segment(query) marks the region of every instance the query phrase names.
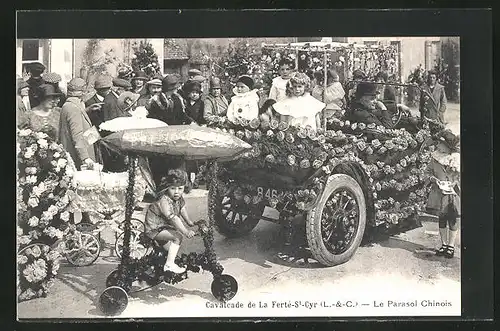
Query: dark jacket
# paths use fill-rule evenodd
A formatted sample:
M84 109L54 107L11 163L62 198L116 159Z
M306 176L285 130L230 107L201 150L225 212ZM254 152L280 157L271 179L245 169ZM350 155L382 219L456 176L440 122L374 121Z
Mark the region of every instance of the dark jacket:
M420 105L419 109L420 111L421 117L427 117L431 119L436 120L444 124L444 112L446 111L446 107L447 101L445 93L444 86L437 83L432 91L427 84L422 89L420 99Z
M353 101L350 108L351 109L349 119L354 122L361 122L367 124L373 123L377 125L388 127L392 127L392 116L390 112L386 110L372 110L368 109L357 101Z
M191 105L189 101L186 101L186 107L185 111L187 115L195 121L198 125L206 124L206 121L204 117L204 102L200 97L195 103Z
M104 122L103 109L104 107L97 111L92 111L88 112L88 115L93 125L97 127L98 128L101 123ZM97 103L104 102L104 101L99 100L95 93L92 97L85 102L85 106L88 107L93 104Z
M132 115L126 111L123 111L118 108L117 102L118 98L116 96L113 92L110 92L104 99L104 104L102 108L103 118L103 122L108 121L118 117L129 117Z
M160 120L170 125L180 125L191 124L194 120L185 113L184 106L184 102L179 95L174 93L169 99L163 92L160 96L160 102L153 102L149 110L148 118L152 118Z

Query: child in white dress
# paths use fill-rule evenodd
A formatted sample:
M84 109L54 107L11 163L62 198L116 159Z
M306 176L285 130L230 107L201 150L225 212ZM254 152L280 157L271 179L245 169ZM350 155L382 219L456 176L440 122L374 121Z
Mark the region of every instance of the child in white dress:
M292 126L310 127L315 130L321 127L321 111L325 108L326 104L312 97L308 91L311 83L310 79L305 73L295 73L290 79L287 85L287 91L286 89L287 98L282 101L276 103L273 107L280 116L280 120L287 123Z
M231 99L227 112L227 116L228 120L234 123L243 120L251 121L259 116L259 101L260 97L257 93L258 89L253 89L254 85L254 81L251 77L244 75L239 78L233 91L235 94Z
M295 68L295 64L292 60L285 58L280 61L278 70L279 76L273 79L271 88L269 94L269 99L275 100L278 102L286 99L286 86Z

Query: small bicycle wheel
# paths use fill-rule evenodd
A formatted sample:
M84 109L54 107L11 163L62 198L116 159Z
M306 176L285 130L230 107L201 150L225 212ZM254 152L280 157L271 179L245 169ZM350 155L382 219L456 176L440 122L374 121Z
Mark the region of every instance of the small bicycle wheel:
M238 289L238 284L235 278L227 274L224 274L214 279L211 285L211 291L214 297L220 301L228 301L232 299L237 293Z
M107 315L118 315L122 313L126 308L128 304L128 296L126 292L123 288L116 286L112 286L105 289L99 297L98 304L100 311Z
M77 232L77 233L65 241L66 257L67 261L76 266L86 266L90 265L95 262L98 257L100 253L101 247L99 240L93 235L89 233Z
M141 232L136 231L132 230L130 237L130 257L134 259L139 259L145 256L149 252L149 248L141 240ZM115 249L116 255L120 258L122 257L124 232L118 236L115 242Z

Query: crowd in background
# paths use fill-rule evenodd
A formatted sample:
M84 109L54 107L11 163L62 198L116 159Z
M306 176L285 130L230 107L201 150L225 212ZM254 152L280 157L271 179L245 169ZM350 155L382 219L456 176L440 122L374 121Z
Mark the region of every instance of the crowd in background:
M135 72L131 80L104 74L98 75L93 83L93 93L88 94L88 83L80 77L69 80L65 93L60 89L61 77L58 73L48 72L42 63L32 63L27 68L27 76L17 80L17 127L45 131L55 140L62 144L70 154L78 168L92 168L96 162L103 165L104 171L119 172L126 170L126 157L95 144L89 145L85 137L93 128L98 128L103 123L119 117L141 116L159 120L169 125L204 125L226 121L236 122L258 118L263 122L270 122L273 118L293 125L311 126L314 130L321 127L326 118L347 116L356 121L388 126L394 109L406 106L396 103L396 93L393 87L369 83L365 74L359 70L354 71L352 82L346 85L340 83L338 74L333 70L326 71L326 85L324 81L325 72L321 71L307 75L296 71L295 62L284 59L279 64L279 76L274 79L268 94L264 95L257 87L252 77L244 75L238 78L232 96L229 100L222 94L221 80L216 77L203 77L200 70L190 69L187 80L183 82L177 74L149 78L143 71ZM420 100L420 111L422 116L444 123L443 115L446 108L446 98L443 86L437 83L435 73L430 72L427 86L423 88ZM164 160L151 160L152 173L163 172ZM388 74L382 71L375 78L375 82L384 83L388 81ZM197 173L197 164L187 164L188 173ZM202 84L209 78L209 91L203 91ZM110 133L100 130L99 135L104 136ZM191 177L192 184L197 185L196 178Z

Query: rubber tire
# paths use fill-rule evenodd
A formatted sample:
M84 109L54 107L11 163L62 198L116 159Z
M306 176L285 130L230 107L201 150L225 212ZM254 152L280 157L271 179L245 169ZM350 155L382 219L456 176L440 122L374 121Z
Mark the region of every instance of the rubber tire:
M328 180L322 195L318 202L317 206L308 213L306 221L306 235L309 247L313 257L320 263L326 266L331 267L342 264L348 261L355 253L362 241L366 225L366 203L361 186L350 176L343 174L333 174ZM326 247L323 242L321 231L321 217L323 209L330 195L336 190L344 187L348 188L354 195L359 207L359 222L357 231L349 248L344 252L338 255L331 253Z
M236 228L230 225L226 222L226 218L222 214L222 200L227 196L222 196L224 197L218 198L217 205L215 213L215 224L218 232L226 237L231 238L236 238L241 237L247 235L256 227L260 220L260 216L258 217L248 214L242 226Z
M211 291L213 296L218 300L222 302L229 301L237 294L238 288L238 284L235 278L230 275L226 274L223 274L219 276L221 277L213 280L211 286ZM228 282L229 284L230 290L228 298L223 296L222 282L220 281Z
M97 253L92 259L83 264L76 263L70 259L70 258L67 254L66 256L66 260L71 264L75 266L80 266L80 267L84 266L88 266L94 263L100 255L101 249L101 243L99 239L97 237L90 233L86 232L81 232L82 237L84 236L88 236L92 237L97 244L98 248Z
M98 301L98 306L101 312L109 316L113 316L121 314L126 308L128 304L128 296L125 290L120 287L116 286L112 286L105 289L101 294Z

